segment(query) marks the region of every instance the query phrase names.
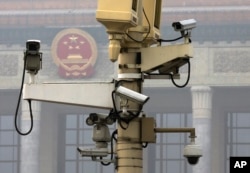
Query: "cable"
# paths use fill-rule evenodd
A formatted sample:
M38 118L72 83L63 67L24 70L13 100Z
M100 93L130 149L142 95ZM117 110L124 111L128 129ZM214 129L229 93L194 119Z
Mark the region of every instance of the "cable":
M111 140L111 154L110 159L111 161L106 163L102 161L101 164L105 166L106 166L110 165L112 160L113 160L114 151L113 140L117 141L117 138L116 140L115 136L117 133L117 129L112 133ZM99 158L102 159L102 157Z
M16 109L15 114L15 120L14 125L15 123L15 128L18 134L24 136L29 135L31 132L33 128L33 118L31 104L31 100L27 100L29 104L30 114L31 122L31 126L29 130L25 133L21 132L18 127L17 122L18 112L20 104L22 93L25 77L25 73L26 61L26 57L24 57L24 64L22 78L20 90L18 100Z
M162 39L158 39L157 41L161 43L164 42L172 42L177 41L183 38L184 38L184 36L180 36L180 37L173 39L168 40Z
M150 33L151 27L149 20L143 7L143 13L147 21L148 25L148 31L145 37L141 40L137 40L135 39L127 33L126 32L127 37L128 37L132 40L138 43L141 43L145 41Z
M183 35L179 37L178 38L166 40L164 39L160 39L156 40L160 43L160 46L162 42L172 42L177 41L183 38L184 38L189 37L189 33L187 31L186 35L185 33L181 34ZM188 42L190 43L193 41L189 38L188 38Z
M180 88L184 88L189 82L190 78L191 68L190 62L191 61L187 60L188 68L188 74L186 82L182 85L179 85L174 81L173 74L170 74L170 77L172 82L176 87Z
M162 42L172 42L177 41L183 38L188 37L188 33L184 34L181 34L183 35L174 39L164 40L166 39L160 39L156 40L160 43L160 46ZM191 43L191 39L189 37L189 43Z

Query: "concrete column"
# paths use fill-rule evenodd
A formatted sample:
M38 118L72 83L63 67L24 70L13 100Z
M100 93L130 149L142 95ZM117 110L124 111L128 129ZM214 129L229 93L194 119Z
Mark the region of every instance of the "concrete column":
M200 159L198 164L193 167L193 173L211 173L211 127L212 105L212 91L210 87L206 86L194 86L191 88L192 94L192 99L193 121L193 126L195 127L196 131L196 144L202 145L201 146L203 151L203 155Z
M33 122L33 129L29 135L25 136L21 136L21 145L20 152L21 150L20 157L20 173L39 173L39 152L40 124L40 102L32 101L31 104L32 104ZM23 101L22 102L22 113L21 130L24 134L25 133L30 129L31 125L30 113L29 106L28 102L25 100Z

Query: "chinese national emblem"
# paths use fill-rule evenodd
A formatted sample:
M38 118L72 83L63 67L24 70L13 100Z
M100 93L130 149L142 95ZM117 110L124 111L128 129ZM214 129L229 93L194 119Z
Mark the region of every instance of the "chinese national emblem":
M94 39L87 33L79 29L65 29L57 34L52 43L52 56L54 60L58 67L58 72L61 77L68 78L77 78L88 77L93 74L93 67L96 61L97 55L97 47Z

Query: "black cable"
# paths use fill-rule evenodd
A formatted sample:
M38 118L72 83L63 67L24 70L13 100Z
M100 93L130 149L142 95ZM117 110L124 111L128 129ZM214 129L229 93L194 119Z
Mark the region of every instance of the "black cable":
M172 42L177 41L183 38L188 37L189 33L188 35L188 31L185 35L183 32L182 36L179 37L174 39L168 39L170 40L164 39L160 39L156 40L160 43L160 46L162 42ZM188 40L190 44L192 42L190 38Z
M177 41L183 38L184 38L184 36L180 36L180 37L173 39L168 40L162 39L158 39L157 41L161 43L162 42L172 42Z
M170 74L170 77L172 82L176 87L180 88L184 88L189 82L190 78L191 68L190 62L191 61L187 60L188 68L188 74L186 82L182 85L179 85L174 81L173 74Z
M115 116L114 118L117 119L119 124L122 129L126 130L126 127L123 126L121 122L122 122L122 118L120 117L120 113L123 111L119 111L118 113L116 106L114 97L115 91L116 90L112 91L111 96L113 104Z
M145 37L141 40L137 40L135 39L127 33L126 34L130 39L138 43L141 43L145 41L150 33L151 27L149 20L143 7L143 13L147 21L148 25L148 31Z
M117 138L114 136L118 134L118 130L116 129L117 130L113 131L111 138L111 161L113 159L114 151L113 141L114 139L117 143Z
M116 140L115 136L117 133L117 129L112 133L111 138L111 154L110 159L112 162L113 158L114 152L113 140L117 141L117 138ZM101 164L105 166L107 166L111 164L111 162L106 162L108 163L106 163L102 161ZM103 158L101 157L100 157L101 159Z
M115 91L116 90L112 91L111 96L113 104L114 110L114 112L117 116L118 112L116 106L114 97Z
M24 57L24 64L22 78L20 90L18 100L16 109L15 114L15 120L14 125L15 123L15 128L18 134L24 136L25 136L30 134L33 128L33 118L31 106L31 100L27 100L29 104L30 114L31 122L31 126L29 130L25 133L21 132L19 129L17 124L18 112L20 104L22 93L25 77L25 69L27 61L26 62L26 57Z

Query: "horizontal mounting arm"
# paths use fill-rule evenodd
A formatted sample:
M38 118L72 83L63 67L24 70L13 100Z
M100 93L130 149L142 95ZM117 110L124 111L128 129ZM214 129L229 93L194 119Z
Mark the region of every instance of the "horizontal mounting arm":
M156 128L154 129L156 133L190 133L190 138L194 138L196 137L195 132L195 128Z
M190 43L188 44L181 44L164 46L154 47L141 48L141 58L142 56L141 70L142 72L149 73L162 68L167 69L179 68L181 66L185 64L185 60L183 63L183 59L193 58L193 48L191 44Z
M25 84L23 91L23 99L28 100L32 100L57 103L72 105L97 108L109 109L113 108L113 104L111 94L114 89L114 83L47 83L45 84Z

